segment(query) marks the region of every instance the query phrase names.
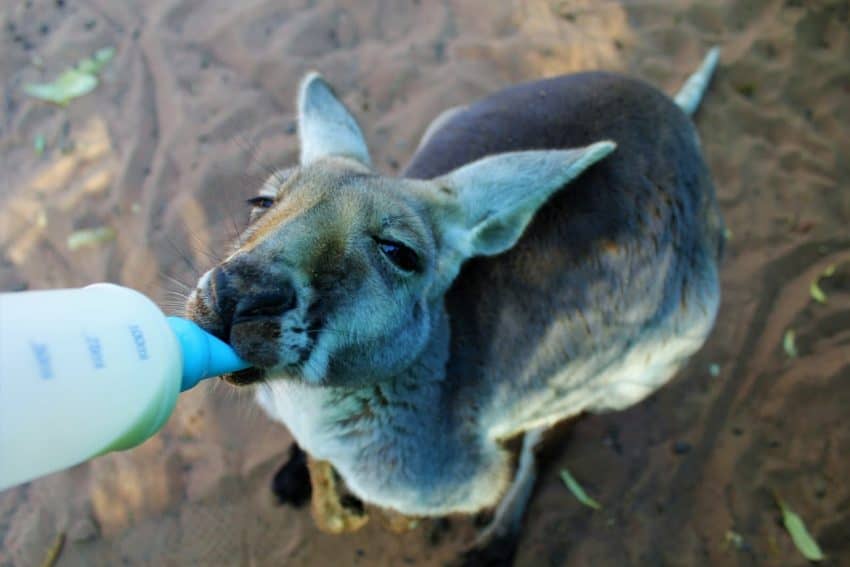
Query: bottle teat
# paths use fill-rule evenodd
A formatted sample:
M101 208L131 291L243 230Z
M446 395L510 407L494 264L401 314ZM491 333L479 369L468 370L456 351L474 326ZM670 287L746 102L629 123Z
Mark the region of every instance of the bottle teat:
M205 331L194 322L178 317L167 317L168 322L178 339L181 348L183 359L183 365L181 391L190 389L203 379L244 369L250 366L237 355L230 345Z

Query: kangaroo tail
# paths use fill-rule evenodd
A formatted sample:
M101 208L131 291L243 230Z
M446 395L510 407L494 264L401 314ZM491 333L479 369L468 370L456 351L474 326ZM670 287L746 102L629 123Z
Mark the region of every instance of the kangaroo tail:
M707 89L710 79L718 63L720 51L718 47L713 47L707 54L699 68L690 76L675 96L674 101L683 111L689 115L693 115L697 109Z

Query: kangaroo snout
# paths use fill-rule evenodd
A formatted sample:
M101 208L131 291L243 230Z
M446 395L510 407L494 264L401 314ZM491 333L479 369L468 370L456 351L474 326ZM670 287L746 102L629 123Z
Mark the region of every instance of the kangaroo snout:
M287 276L272 270L261 270L245 259L239 259L214 268L207 279L209 303L215 312L218 324L214 332L221 338L229 342L243 358L258 367L271 367L281 362L281 338L292 325L293 313L298 304L296 289Z
M233 325L252 320L266 318L277 318L296 307L297 301L295 288L285 276L262 275L239 264L233 265L224 264L213 269L210 279L212 284L210 289L214 304L223 325L228 330Z

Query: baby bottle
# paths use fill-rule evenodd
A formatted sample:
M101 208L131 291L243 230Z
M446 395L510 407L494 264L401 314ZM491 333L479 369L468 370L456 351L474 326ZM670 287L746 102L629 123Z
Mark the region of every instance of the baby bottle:
M82 288L0 294L0 490L83 461L106 452L134 447L156 433L172 414L178 394L196 385L201 379L247 368L229 346L186 319L165 316L150 299L131 289L111 284L97 284Z

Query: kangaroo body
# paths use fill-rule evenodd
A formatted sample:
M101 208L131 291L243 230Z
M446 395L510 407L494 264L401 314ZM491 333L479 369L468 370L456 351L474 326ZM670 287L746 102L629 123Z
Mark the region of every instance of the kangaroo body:
M274 382L257 392L259 401L270 415L288 426L299 444L312 456L331 462L354 493L365 501L414 516L476 511L496 503L510 479L510 463L499 442L530 429L550 425L584 411L617 410L638 402L664 384L685 360L702 345L713 324L719 298L717 265L722 239L722 222L691 119L665 95L643 82L610 73L585 73L514 86L458 112L411 159L405 177L431 179L487 155L519 150L572 148L603 139L615 140L619 150L591 168L544 204L513 249L496 256L467 261L445 298L445 315L435 324L448 326L408 370L385 382L361 388L321 388L289 381Z
M453 345L448 374L460 398L472 391L484 409L481 423L494 439L517 434L516 423L545 425L582 411L617 410L636 403L665 382L681 363L703 343L713 323L718 301L717 262L721 254L723 226L710 175L700 153L697 134L689 117L664 94L642 81L614 74L597 72L572 75L511 87L458 113L414 156L404 175L429 179L487 155L519 150L577 147L601 138L615 141L619 149L554 196L542 207L516 246L497 257L475 258L466 263L446 297Z
M674 100L646 83L612 73L581 73L514 86L436 120L399 180L375 175L357 123L317 74L306 77L299 95L300 166L275 174L254 202L252 223L229 258L201 278L186 310L203 327L227 340L255 369L228 378L239 385L264 380L256 399L271 417L283 423L312 458L331 463L357 498L413 517L471 513L500 503L495 522L516 527L534 480L533 449L545 428L580 413L616 410L635 404L663 385L704 342L713 324L719 301L717 265L722 252L723 223L689 112L695 110L718 56L715 50ZM511 484L512 464L502 442L525 433L517 474Z

